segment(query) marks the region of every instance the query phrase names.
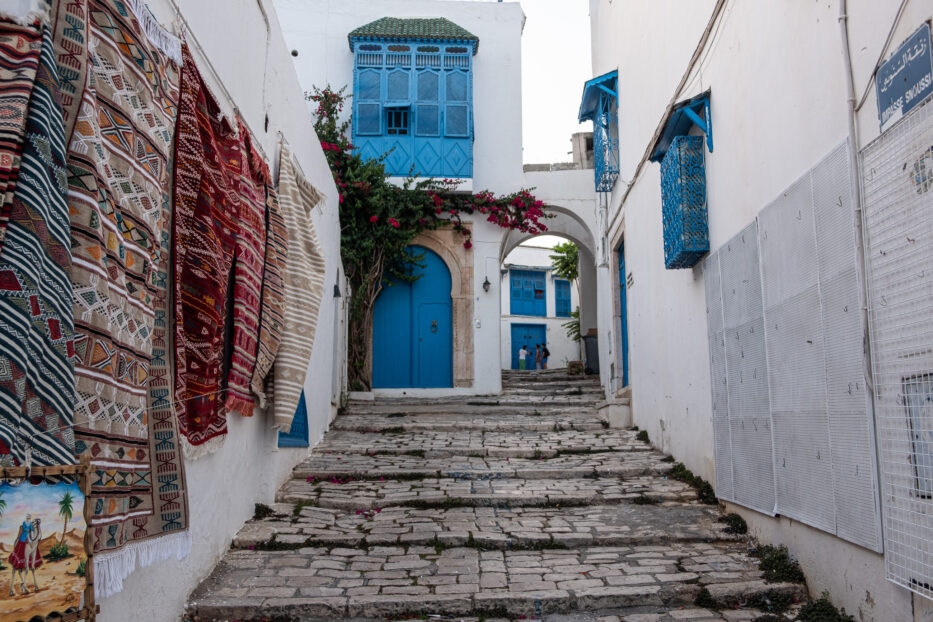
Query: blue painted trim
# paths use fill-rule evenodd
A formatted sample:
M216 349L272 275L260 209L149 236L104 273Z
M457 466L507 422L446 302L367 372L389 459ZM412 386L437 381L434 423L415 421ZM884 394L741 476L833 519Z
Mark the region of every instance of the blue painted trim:
M582 122L588 120L593 121L594 166L595 186L596 192L610 192L620 174L618 127L618 75L616 70L593 79L585 83L578 119Z
M654 145L650 161L657 162L663 159L675 137L689 134L691 127L696 126L705 134L708 151L713 153L713 133L710 102L711 92L707 91L696 97L677 103L665 123L664 129Z
M670 269L691 268L709 251L709 240L703 139L699 136L676 136L661 163L662 216L665 268Z
M475 56L478 51L479 42L474 40L466 39L446 38L442 39L430 38L420 38L414 39L410 38L392 37L355 36L348 39L351 52L356 52L355 47L357 43L399 43L404 44L415 42L420 45L458 45L471 48L471 55Z
M626 387L629 383L628 376L628 344L627 321L627 284L624 251L624 240L617 251L619 272L620 304L620 311L621 313L620 320L622 371L622 387Z

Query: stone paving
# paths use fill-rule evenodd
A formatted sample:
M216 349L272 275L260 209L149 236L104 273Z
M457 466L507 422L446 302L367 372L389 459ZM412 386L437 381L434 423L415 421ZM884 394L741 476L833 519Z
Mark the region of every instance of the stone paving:
M763 614L748 603L767 604L774 598L803 602L807 597L804 585L765 582L744 536L728 534L718 507L700 504L693 488L667 477L672 461L636 438L636 431L609 429L596 413L598 385L591 379L550 372L504 373L505 393L499 398L403 399L355 402L279 491L274 505L246 524L212 574L191 595L185 620L202 622L275 620L308 622L341 619L369 622L429 616L432 620L487 622L521 619L554 622L743 622ZM702 591L723 610L704 609L693 604Z

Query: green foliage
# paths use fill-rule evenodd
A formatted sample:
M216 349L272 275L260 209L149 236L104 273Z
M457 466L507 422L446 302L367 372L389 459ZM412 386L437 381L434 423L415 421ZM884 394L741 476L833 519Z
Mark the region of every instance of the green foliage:
M847 614L844 609L840 611L830 602L828 592L823 592L820 599L809 603L803 606L800 611L796 620L800 622L855 622L855 618Z
M650 442L647 430L640 430L636 436L637 440L647 444L647 443L651 443Z
M746 521L739 515L735 513L730 513L721 517L718 521L727 524L725 532L731 534L746 534L748 531L748 527Z
M69 552L67 545L61 542L52 545L49 552L44 558L50 561L55 561L73 556Z
M5 509L7 505L7 502L3 499L3 495L1 491L0 494L0 517L2 517Z
M570 315L571 319L569 321L562 323L562 327L564 327L568 337L574 341L579 342L581 338L580 310L578 306Z
M554 275L572 282L577 281L579 274L579 255L578 248L574 242L567 242L556 245L553 249L556 253L550 255Z
M805 583L805 576L797 561L791 558L787 548L783 545L776 547L769 545L763 545L751 554L760 560L760 568L766 581L771 582L782 582Z
M660 503L656 498L647 496L643 494L631 500L636 505L654 505Z
M87 559L81 560L76 569L75 574L78 576L84 577L86 575L87 563Z
M708 589L704 586L699 592L694 601L696 606L708 609L719 609L719 604L712 596Z
M61 543L64 543L64 539L66 534L68 521L73 517L73 510L74 498L70 491L65 493L59 501L59 514L64 520L63 531Z
M254 503L254 514L253 518L256 520L262 520L269 517L274 515L275 511L266 504L258 503Z
M355 390L370 389L372 367L371 346L374 303L383 287L417 278L412 275L421 260L407 248L421 232L448 226L463 237L463 247L472 248L472 230L462 222L462 215L479 214L498 226L535 235L545 232L543 204L526 190L499 197L487 191L472 194L454 193L459 182L451 180L416 179L417 172L413 170L401 186L389 183L384 166L385 155L368 161L355 152L347 136L350 120L339 120L346 100L345 87L335 91L328 86L323 89L315 88L307 97L317 103L314 125L339 192L339 213L341 232L341 257L350 288L348 362L349 384Z
M702 478L694 474L681 463L676 463L669 473L669 477L686 483L695 489L697 493L698 500L702 503L710 505L715 505L718 501L713 488L711 484Z

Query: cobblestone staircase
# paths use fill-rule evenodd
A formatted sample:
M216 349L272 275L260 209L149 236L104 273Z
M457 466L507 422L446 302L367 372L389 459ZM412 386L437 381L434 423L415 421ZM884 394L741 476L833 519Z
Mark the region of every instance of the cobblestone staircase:
M766 583L744 537L728 534L717 507L698 503L694 489L667 476L672 461L637 439L635 431L610 429L594 408L603 397L597 379L550 370L541 372L504 372L504 393L500 397L432 399L388 399L354 403L277 494L276 504L243 527L222 561L190 597L187 621L260 620L280 621L434 619L664 622L678 620L751 620L764 613L749 606L806 599L803 584ZM697 607L697 597L715 600L717 610Z

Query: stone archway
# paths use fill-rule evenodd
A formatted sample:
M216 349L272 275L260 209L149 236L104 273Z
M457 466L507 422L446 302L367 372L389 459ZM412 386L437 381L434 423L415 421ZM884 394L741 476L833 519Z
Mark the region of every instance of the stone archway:
M453 323L453 387L472 387L474 383L474 350L472 325L473 311L473 252L463 247L463 236L451 227L445 227L440 229L420 233L411 243L431 250L441 257L449 269L451 277L451 292Z

